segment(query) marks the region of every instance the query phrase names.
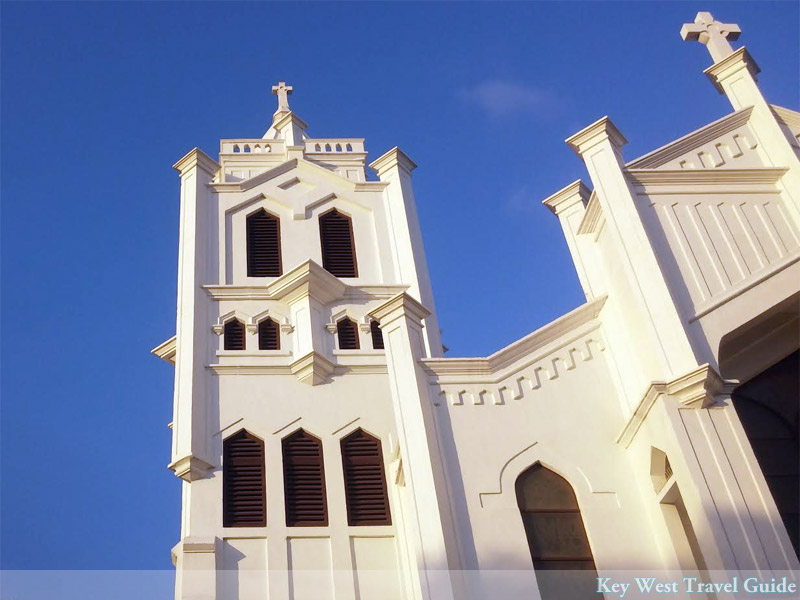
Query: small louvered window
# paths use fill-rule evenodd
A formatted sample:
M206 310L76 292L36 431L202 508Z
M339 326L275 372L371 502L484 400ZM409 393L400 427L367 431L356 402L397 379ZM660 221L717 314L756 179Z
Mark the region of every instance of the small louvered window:
M344 318L337 322L337 338L338 336L339 349L359 349L359 338L357 324L348 318Z
M284 477L286 521L287 526L324 526L328 524L322 448L320 440L301 429L286 438L282 442Z
M225 440L223 444L223 524L227 527L257 527L266 525L264 460L264 446L261 440L243 430Z
M266 318L258 324L258 334L259 350L280 350L279 324L270 318Z
M278 217L271 215L262 209L247 217L246 223L247 255L247 276L252 277L274 277L282 275L280 239L280 222Z
M224 350L245 350L245 327L238 319L233 319L225 323L223 337L224 335Z
M350 218L336 210L332 210L319 217L319 221L323 266L326 270L338 277L358 277L355 248L353 234L352 223Z
M391 520L383 461L380 441L360 429L343 439L341 443L348 522L350 526L369 525L391 525Z
M381 329L377 321L373 320L370 324L370 328L372 340L373 348L376 349L384 349L384 342Z

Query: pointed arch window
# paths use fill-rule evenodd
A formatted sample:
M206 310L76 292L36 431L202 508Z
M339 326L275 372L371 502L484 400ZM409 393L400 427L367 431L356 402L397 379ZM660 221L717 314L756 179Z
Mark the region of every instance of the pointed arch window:
M373 525L391 525L391 520L382 454L381 441L360 429L342 439L341 444L348 522L350 526Z
M266 318L258 323L258 341L260 350L280 350L280 328L277 322L270 318Z
M328 522L322 446L319 439L301 429L282 440L286 522L287 526L326 526Z
M247 277L276 277L282 275L280 232L280 219L261 208L260 210L248 216L246 222L247 260Z
M382 331L377 321L373 320L370 324L370 330L372 341L373 348L383 350L384 348L384 342L383 338Z
M796 554L800 557L800 408L798 404L798 390L800 386L800 350L795 352L738 387L732 394L733 403L761 470L781 516Z
M338 277L358 277L357 264L353 233L352 222L349 217L334 209L319 217L319 222L323 267L332 274Z
M360 349L359 340L358 328L355 322L346 317L337 322L337 338L338 336L339 349L347 350Z
M226 439L223 443L223 522L224 527L257 527L266 525L266 512L264 452L263 441L243 430Z
M245 350L245 328L243 323L237 319L231 319L224 324L223 334L224 340L224 350Z
M581 515L573 489L565 479L538 463L525 470L517 479L515 489L542 600L557 600L563 598L596 598L596 569Z

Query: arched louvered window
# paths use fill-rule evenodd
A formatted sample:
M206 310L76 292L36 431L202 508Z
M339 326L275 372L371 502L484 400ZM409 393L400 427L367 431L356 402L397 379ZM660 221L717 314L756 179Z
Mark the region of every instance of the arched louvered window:
M359 341L358 328L355 322L346 317L338 321L337 326L337 334L339 346L339 349L359 349Z
M279 324L270 318L267 318L258 323L258 341L260 350L279 350L280 348Z
M225 527L257 527L266 525L264 445L263 441L243 430L226 439L223 443L223 522Z
M596 569L575 495L569 483L559 475L537 463L526 470L517 479L515 489L541 596L545 600L596 598Z
M342 439L341 443L348 522L350 526L369 525L391 525L391 520L380 440L359 429L355 432Z
M225 323L223 331L224 341L224 350L245 350L245 327L238 319L232 319Z
M278 217L271 215L262 209L247 217L246 222L247 256L247 276L252 277L276 277L282 274L280 238L280 221Z
M374 349L384 349L384 342L382 332L379 325L377 321L373 320L370 324L370 329L372 340L372 344Z
M324 526L328 524L322 447L320 440L301 429L282 440L284 476L286 521L287 526Z
M352 223L350 218L334 209L320 216L319 220L323 265L326 270L338 277L357 277L357 265Z

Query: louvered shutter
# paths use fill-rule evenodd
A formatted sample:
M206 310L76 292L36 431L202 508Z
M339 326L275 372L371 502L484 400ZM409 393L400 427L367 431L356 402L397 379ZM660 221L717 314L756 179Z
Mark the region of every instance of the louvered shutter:
M247 255L247 273L249 277L275 277L282 275L280 239L280 223L278 218L269 214L263 209L247 217L246 221Z
M224 441L223 448L223 523L225 527L257 527L266 525L264 462L264 449L263 442L243 430Z
M381 329L377 321L373 320L370 324L371 335L372 339L373 349L384 349L384 342Z
M323 526L328 525L322 448L320 440L308 434L302 429L282 440L284 476L286 520L287 526Z
M258 329L259 350L280 350L279 327L278 323L269 318L259 322Z
M347 506L348 524L352 526L365 525L391 525L391 520L380 441L359 429L341 441L346 500Z
M245 350L245 328L243 324L236 319L233 319L224 324L224 350Z
M339 345L339 349L359 349L359 339L357 326L353 321L348 318L342 318L337 324L337 333Z
M319 217L323 267L332 274L338 277L357 277L357 269L355 248L353 236L352 223L349 217L340 213L335 209Z

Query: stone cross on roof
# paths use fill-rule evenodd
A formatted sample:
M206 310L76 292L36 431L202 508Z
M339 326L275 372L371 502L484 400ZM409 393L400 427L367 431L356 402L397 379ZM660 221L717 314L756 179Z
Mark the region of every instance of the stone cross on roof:
M685 24L681 28L680 35L684 41L699 41L706 46L715 64L734 52L728 40L737 40L742 29L736 24L728 24L715 21L710 12L698 12L694 22Z
M286 85L287 84L282 81L272 87L272 93L278 96L278 109L275 113L290 112L288 100L288 95L292 93L294 87Z

